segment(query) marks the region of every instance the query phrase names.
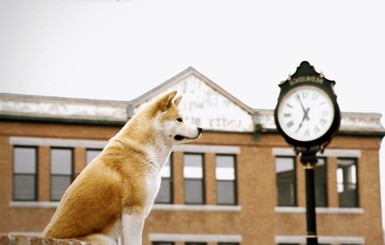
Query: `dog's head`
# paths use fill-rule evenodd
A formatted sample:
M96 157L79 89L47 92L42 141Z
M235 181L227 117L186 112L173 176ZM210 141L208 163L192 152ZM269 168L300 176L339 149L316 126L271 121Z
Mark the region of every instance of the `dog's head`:
M154 104L153 110L156 110L155 115L154 126L159 133L170 140L175 144L191 141L199 138L202 132L202 128L187 122L183 118L178 106L182 98L181 96L176 98L177 91L173 91L163 96L158 100Z

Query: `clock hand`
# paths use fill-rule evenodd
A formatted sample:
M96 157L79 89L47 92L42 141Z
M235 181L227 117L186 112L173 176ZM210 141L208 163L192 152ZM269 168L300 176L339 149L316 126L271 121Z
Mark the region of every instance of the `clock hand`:
M298 127L295 132L296 134L302 126L304 121L307 119L308 120L310 120L308 116L308 115L310 108L309 106L304 112L304 115Z
M299 101L301 106L304 113L306 114L306 110L299 95L297 93L296 96L298 100Z

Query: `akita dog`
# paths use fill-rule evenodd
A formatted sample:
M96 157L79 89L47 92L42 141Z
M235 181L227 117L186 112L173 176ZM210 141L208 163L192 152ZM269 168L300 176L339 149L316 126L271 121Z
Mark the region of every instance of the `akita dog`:
M175 98L177 92L173 91L163 96L145 108L126 123L124 127L111 139L100 154L85 168L65 192L55 213L43 232L44 238L71 239L100 244L115 244L118 238L126 245L140 245L142 241L142 232L145 220L150 212L155 198L159 190L161 178L160 172L171 152L174 144L190 141L196 139L201 135L202 128L186 123L177 107L182 97Z

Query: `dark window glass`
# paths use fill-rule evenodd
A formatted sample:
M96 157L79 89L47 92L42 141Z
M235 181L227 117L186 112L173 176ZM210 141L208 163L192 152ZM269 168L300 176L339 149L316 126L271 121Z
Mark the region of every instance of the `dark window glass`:
M13 192L13 199L23 201L37 201L37 147L24 147L14 146L14 161Z
M172 165L172 158L170 155L170 157L167 161L161 172L161 183L159 191L157 196L155 200L155 203L161 203L168 204L173 203L173 192Z
M174 245L174 242L168 242L164 241L166 242L152 242L152 245Z
M88 164L92 162L92 160L96 158L96 156L98 156L102 151L102 149L87 149L86 154L86 164Z
M324 158L318 158L318 159L315 170L315 190L316 206L319 207L327 207L327 172L326 159Z
M234 205L237 203L236 186L235 162L235 155L216 155L216 168L217 198L217 204L230 205Z
M336 176L337 176L337 189L339 196L339 207L359 207L358 196L358 185L357 178L358 174L357 165L357 160L352 158L337 158L338 164Z
M185 153L184 156L184 182L185 204L205 204L204 191L204 183L203 158L203 154L189 154Z
M73 179L73 150L65 148L51 148L51 186L50 195L52 201L59 201L64 193L71 183Z
M276 157L276 173L277 195L277 206L296 206L297 204L296 184L295 163L295 157Z

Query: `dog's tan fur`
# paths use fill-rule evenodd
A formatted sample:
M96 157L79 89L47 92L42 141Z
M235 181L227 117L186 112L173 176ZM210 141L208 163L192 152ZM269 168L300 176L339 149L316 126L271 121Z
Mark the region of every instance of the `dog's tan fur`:
M140 245L144 221L151 209L160 185L160 171L172 150L174 144L199 138L202 130L196 126L186 125L177 107L182 97L175 99L176 90L165 95L134 116L109 142L104 149L79 175L66 191L53 217L43 232L43 236L48 238L75 239L102 244L115 244L117 238L122 236L122 240L125 245L133 244Z

